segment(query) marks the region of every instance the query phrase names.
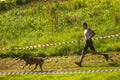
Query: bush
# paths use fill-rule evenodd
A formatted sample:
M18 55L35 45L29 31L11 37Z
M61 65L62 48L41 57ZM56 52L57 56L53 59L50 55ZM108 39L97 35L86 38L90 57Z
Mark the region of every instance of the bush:
M6 0L6 1L0 1L0 11L5 11L5 10L9 10L10 8L15 7L16 5L23 5L33 1L37 1L37 0ZM40 1L38 0L38 1Z
M28 2L28 0L16 0L16 4L19 5L27 4Z
M4 11L2 10L8 10L10 7L9 3L4 1L2 2L0 2L0 10Z
M74 2L74 6L75 10L88 6L86 4L79 0L77 0Z

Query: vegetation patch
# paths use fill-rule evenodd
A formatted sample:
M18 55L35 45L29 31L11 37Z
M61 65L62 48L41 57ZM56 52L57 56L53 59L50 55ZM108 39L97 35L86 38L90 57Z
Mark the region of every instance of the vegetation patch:
M96 34L95 37L106 36L119 33L120 29L120 23L119 25L120 18L119 9L120 9L119 5L120 5L118 0L114 1L110 0L111 1L105 0L100 1L98 0L93 2L88 0L85 1L81 0L61 1L57 2L53 1L45 2L35 1L35 2L24 0L7 0L2 2L1 3L0 1L1 5L11 7L6 4L11 3L11 5L16 5L18 2L20 5L19 7L15 7L9 10L5 8L2 8L8 10L8 12L0 14L0 48L8 48L19 47L23 47L31 45L45 44L48 43L69 42L77 39L79 40L85 40L79 36L83 34L83 29L81 25L85 20L88 24L88 26L94 30ZM83 42L71 44L64 45L60 45L48 47L32 49L30 51L29 49L23 50L12 50L0 51L1 55L11 56L11 55L15 56L19 56L21 54L38 55L47 54L51 56L57 55L61 56L66 55L71 55L80 54L81 51L85 42L83 41ZM98 40L94 41L95 46L96 50L104 52L115 51L119 51L120 47L119 37L117 37L110 39ZM28 2L30 2L30 4L24 5ZM17 3L13 2L17 1Z

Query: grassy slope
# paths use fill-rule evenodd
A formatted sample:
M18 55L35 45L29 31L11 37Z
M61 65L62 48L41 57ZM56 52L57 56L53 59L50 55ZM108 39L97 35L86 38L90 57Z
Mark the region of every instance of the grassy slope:
M84 21L88 22L89 26L94 29L96 33L95 37L119 33L120 29L120 25L119 23L120 21L119 2L110 0L110 2L107 2L107 0L98 1L94 1L94 3L89 1L78 0L74 0L72 1L68 1L56 3L42 3L32 4L28 7L25 9L26 6L9 11L6 13L0 15L0 43L1 47L5 47L24 46L37 44L50 43L74 40L78 38L78 36L83 34L83 30L80 24ZM4 51L0 53L2 54L13 54L26 53L33 54L35 55L44 53L51 54L60 54L58 55L72 54L79 53L79 50L81 50L83 45L83 43L80 44L80 49L78 48L79 46L78 44L66 45L57 46L53 47L36 49L32 50L14 51ZM106 51L115 51L120 49L120 44L119 40L120 38L115 38L110 40L110 39L98 41L95 41L95 45L97 48L97 50Z
M86 0L86 2L83 0L82 5L78 4L79 0L75 0L72 2L60 2L59 4L55 5L54 3L52 4L34 4L28 7L26 6L22 6L22 8L17 8L6 13L0 15L0 43L1 47L22 46L37 44L48 43L67 41L69 41L79 38L77 37L83 33L83 29L81 28L81 24L83 21L87 21L90 27L91 27L95 30L96 34L95 38L96 37L106 35L110 35L112 34L119 33L120 29L120 23L119 25L120 17L119 6L119 2L111 0L110 1L110 3L105 1L108 1L106 0L101 0L102 2L91 0L95 3L90 3L90 1ZM24 80L32 80L36 78L36 79L40 80L72 80L70 79L76 80L80 80L78 79L85 80L119 80L120 73L93 73L91 74L87 73L89 74L84 74L64 75L28 75L8 76L0 76L0 80L15 80L21 79ZM8 55L22 53L27 53L35 55L43 53L54 54L69 54L78 53L79 51L78 46L79 48L78 44L73 44L71 45L66 45L58 46L47 48L43 48L31 50L17 51L12 51L0 52L0 54L6 54ZM97 46L97 49L103 51L115 51L120 49L120 44L119 40L120 38L113 38L115 39L107 40L95 41L95 46ZM109 63L105 65L103 64L98 65L98 67L93 68L97 69L104 65L104 66L109 65L113 66L120 65L115 62L115 64L113 63ZM97 62L93 60L90 64L85 63L84 62L85 66L96 66L93 64ZM51 14L52 12L51 13L52 9L54 11L55 9L55 14ZM83 68L86 69L93 69L92 67ZM83 43L80 44L80 49L82 49L82 47ZM109 67L110 70L114 67ZM6 63L3 63L1 61L2 65L1 66ZM57 65L54 66L54 63L53 66L56 67ZM104 68L106 69L107 68L108 70L108 67ZM92 60L91 57L90 60ZM103 59L100 60L103 61ZM116 69L116 67L113 68ZM55 15L56 17L53 16ZM98 59L100 58L99 56ZM118 62L119 64L119 59ZM8 61L5 62L7 63ZM79 69L82 70L84 69Z
M93 73L81 74L77 74L63 75L26 75L12 76L0 76L0 79L3 80L9 80L7 79L11 80L15 80L13 79L18 80L34 80L32 79L39 80L119 80L120 76L120 73L114 72L116 73Z

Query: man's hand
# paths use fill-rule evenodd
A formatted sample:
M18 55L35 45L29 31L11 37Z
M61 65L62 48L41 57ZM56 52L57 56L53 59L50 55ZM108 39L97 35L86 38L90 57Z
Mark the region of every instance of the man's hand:
M84 38L84 35L79 36L82 38Z
M89 36L88 40L92 39L91 38L91 36Z

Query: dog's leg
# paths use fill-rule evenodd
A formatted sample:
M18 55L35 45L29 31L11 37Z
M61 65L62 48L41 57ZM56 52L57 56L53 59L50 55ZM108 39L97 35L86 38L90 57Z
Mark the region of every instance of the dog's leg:
M34 69L32 71L36 69L38 65L39 64L36 64Z
M30 69L31 69L30 66L31 68L31 64L27 67Z
M42 72L42 65L39 65L41 70Z
M23 67L22 69L24 69L24 67L28 65L27 62Z

